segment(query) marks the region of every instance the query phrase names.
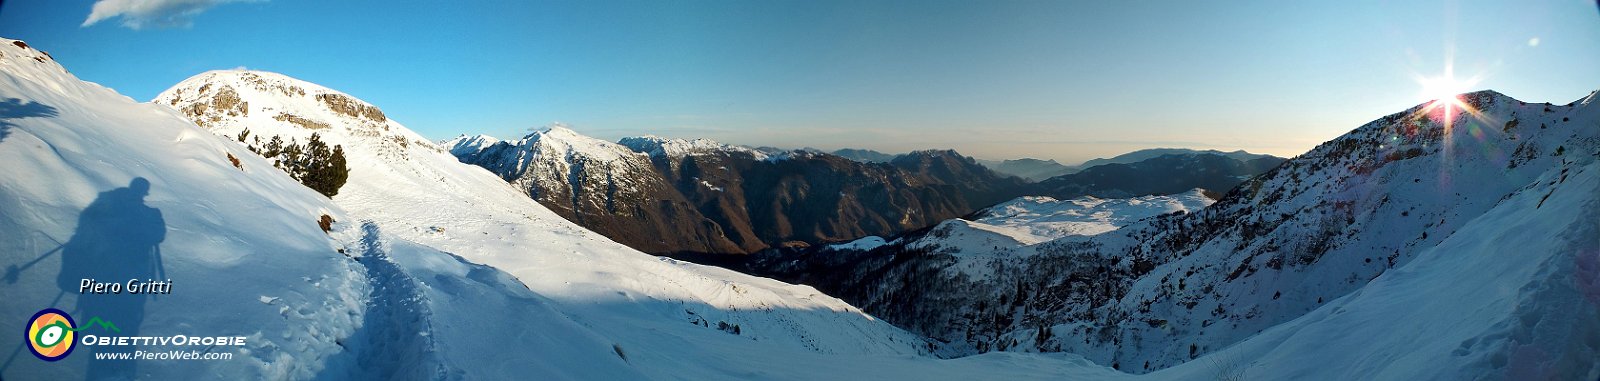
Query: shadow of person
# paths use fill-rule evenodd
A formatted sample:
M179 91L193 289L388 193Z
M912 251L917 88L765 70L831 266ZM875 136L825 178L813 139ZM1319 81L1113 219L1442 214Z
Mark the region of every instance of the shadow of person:
M34 117L55 117L59 115L58 111L53 107L46 105L40 103L13 98L9 98L4 100L0 100L0 141L4 141L9 134L11 129L16 125L10 121L16 119Z
M81 212L75 232L69 241L62 246L60 271L57 281L63 293L77 295L75 308L69 312L82 325L95 318L114 324L119 331L107 332L111 328L94 326L80 327L85 335L138 336L144 318L146 300L155 296L147 294L132 294L126 288L129 281L166 280L160 254L159 244L164 240L167 229L160 210L145 205L144 199L150 191L150 182L142 177L132 179L128 186L103 192ZM136 378L137 360L90 360L87 365L88 380ZM79 292L84 282L119 283L123 288L120 293ZM79 350L96 351L132 352L137 347L116 347L89 346Z

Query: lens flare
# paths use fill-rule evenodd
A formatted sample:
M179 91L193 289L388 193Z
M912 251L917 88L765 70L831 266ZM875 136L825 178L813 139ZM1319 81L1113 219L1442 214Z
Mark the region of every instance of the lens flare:
M1469 116L1478 113L1461 99L1462 94L1468 91L1479 82L1480 78L1476 76L1464 79L1455 77L1453 65L1446 64L1442 74L1431 77L1416 76L1415 80L1421 88L1420 95L1423 101L1427 103L1421 112L1425 115L1433 116L1437 113L1436 120L1442 122L1447 132L1453 128L1458 111L1465 111Z
M1442 76L1431 78L1423 78L1418 81L1422 88L1422 95L1426 101L1437 101L1454 99L1457 95L1468 91L1472 85L1466 81L1458 80L1449 76Z

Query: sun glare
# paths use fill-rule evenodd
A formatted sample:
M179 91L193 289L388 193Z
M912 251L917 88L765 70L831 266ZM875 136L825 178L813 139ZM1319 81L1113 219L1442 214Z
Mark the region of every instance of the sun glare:
M1468 88L1465 82L1446 76L1431 78L1426 78L1419 81L1422 87L1422 96L1425 100L1430 101L1453 99L1457 95L1465 92Z
M1479 78L1475 76L1465 79L1455 77L1452 65L1447 65L1441 75L1430 77L1416 76L1415 80L1421 88L1420 96L1426 104L1421 112L1442 123L1446 131L1451 130L1458 112L1463 112L1470 116L1477 116L1478 112L1471 107L1460 98L1462 94L1469 91L1478 84Z
M1455 100L1458 95L1471 90L1471 87L1477 85L1477 78L1463 79L1456 78L1452 66L1447 65L1442 75L1431 77L1417 77L1416 81L1421 87L1421 96L1424 101Z

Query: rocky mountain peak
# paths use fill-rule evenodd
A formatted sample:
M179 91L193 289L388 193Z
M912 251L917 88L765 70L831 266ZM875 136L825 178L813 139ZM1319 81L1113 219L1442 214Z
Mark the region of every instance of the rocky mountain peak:
M356 97L309 82L278 73L254 70L234 69L208 71L189 78L158 95L152 102L172 107L199 125L223 136L240 136L247 128L252 136L305 140L314 133L330 144L348 145L361 144L380 148L374 152L382 156L404 157L407 150L414 148L443 152L438 146L387 117L382 110Z

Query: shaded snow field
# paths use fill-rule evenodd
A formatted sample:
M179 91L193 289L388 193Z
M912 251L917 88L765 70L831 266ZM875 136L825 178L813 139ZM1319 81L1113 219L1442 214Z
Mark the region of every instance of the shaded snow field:
M993 231L1002 231L1024 244L1038 243L1072 235L1093 235L1112 231L1133 221L1163 214L1199 210L1214 202L1198 189L1179 194L1137 197L1124 199L1103 199L1092 197L1062 200L1041 196L1027 196L996 205L980 213L980 217L973 221L973 226L986 226Z
M995 254L997 248L1012 248L1040 243L1070 236L1091 236L1115 230L1134 221L1164 214L1198 210L1214 202L1203 194L1202 190L1196 189L1181 194L1148 196L1120 199L1103 199L1089 196L1067 200L1059 200L1044 196L1024 196L992 206L975 214L974 219L950 219L935 226L938 233L908 244L913 248L940 247L953 253L971 255ZM882 237L871 236L852 241L827 246L832 250L866 251L891 243Z

